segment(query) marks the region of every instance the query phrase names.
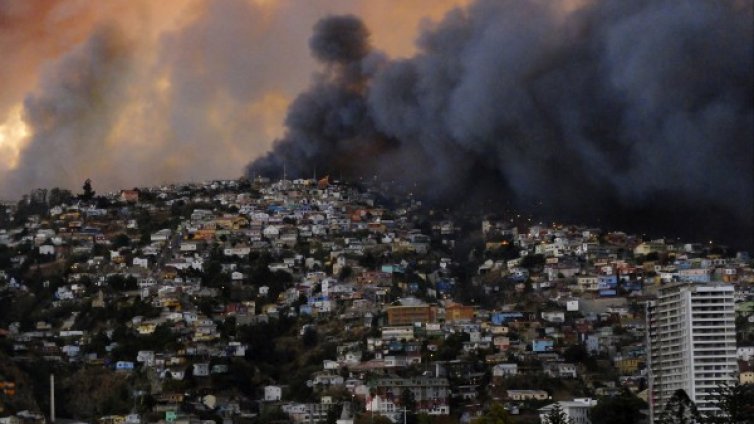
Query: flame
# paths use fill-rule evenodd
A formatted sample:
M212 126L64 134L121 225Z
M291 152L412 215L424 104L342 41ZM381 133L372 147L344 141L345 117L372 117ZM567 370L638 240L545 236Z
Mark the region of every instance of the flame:
M23 105L19 103L13 107L4 122L0 123L0 168L13 169L18 165L19 156L21 151L28 140L30 133L29 129L22 117Z

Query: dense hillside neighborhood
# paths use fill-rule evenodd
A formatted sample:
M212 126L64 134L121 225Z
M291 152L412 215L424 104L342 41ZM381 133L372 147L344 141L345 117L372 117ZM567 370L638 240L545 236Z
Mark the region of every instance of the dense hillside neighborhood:
M44 423L55 416L59 422L140 423L236 423L495 422L496 415L512 423L552 422L559 413L575 424L615 422L615 410L628 422L647 421L653 397L651 382L647 308L664 299L663 290L678 287L720 287L731 297L724 316L735 317L735 328L722 348L734 367L719 373L719 382L743 387L754 382L754 272L751 256L708 241L694 242L649 237L587 226L537 222L507 209L496 214L437 210L411 195L389 195L376 184L349 184L328 178L276 181L261 178L139 188L98 196L89 181L78 196L61 189L33 191L20 202L5 202L0 211L0 423ZM50 381L54 374L55 403L51 406Z

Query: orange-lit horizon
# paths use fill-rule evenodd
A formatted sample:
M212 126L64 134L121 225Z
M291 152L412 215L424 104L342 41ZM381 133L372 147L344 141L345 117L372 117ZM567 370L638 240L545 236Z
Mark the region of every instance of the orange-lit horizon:
M407 57L415 52L414 39L423 20L438 20L451 8L466 4L468 0L422 0L402 2L337 0L305 3L288 0L233 0L220 4L199 0L164 3L143 1L125 3L9 0L0 4L0 47L5 53L0 76L5 82L0 99L0 183L0 197L17 196L36 187L54 185L76 189L84 178L91 178L102 190L175 180L236 177L247 162L268 150L273 140L282 134L286 108L295 95L306 87L317 67L309 55L307 43L315 21L331 13L353 13L364 20L371 32L372 44L392 57ZM82 145L41 162L45 169L26 173L23 178L11 176L13 169L32 166L24 154L30 138L61 136L56 133L41 134L46 118L27 113L29 99L45 102L45 113L64 113L67 109L49 111L50 94L66 99L72 96L55 92L71 83L59 79L81 76L62 76L66 62L89 53L80 51L104 28L113 28L123 49L117 63L98 89L96 104L78 104L77 122L66 136L82 140ZM202 133L176 134L176 122L202 122ZM249 75L234 75L228 58L248 64ZM197 99L191 96L199 96L201 104L186 105ZM220 78L239 78L224 87L227 81ZM202 93L187 93L189 87Z

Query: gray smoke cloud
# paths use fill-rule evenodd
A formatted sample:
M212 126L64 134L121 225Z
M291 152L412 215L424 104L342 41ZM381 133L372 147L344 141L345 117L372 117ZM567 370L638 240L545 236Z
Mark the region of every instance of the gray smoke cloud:
M250 157L264 154L281 133L286 110L296 95L306 88L311 74L318 68L317 59L309 56L307 42L312 26L323 16L350 12L363 16L376 28L374 39L395 55L409 55L413 50L410 41L419 20L424 16L439 17L458 0L413 0L392 8L371 0L330 0L313 2L292 0L176 0L169 2L138 0L126 2L82 2L78 0L0 0L0 49L3 53L0 82L0 199L15 199L35 188L59 186L79 192L85 179L90 178L99 194L135 186L238 177ZM364 77L359 66L344 70L342 64L372 54L371 49L343 51L357 55L340 57L339 45L353 38L358 46L367 33L357 34L362 26L350 27L346 24L331 31L344 32L337 43L316 47L343 71L342 85L359 84ZM332 103L349 91L330 90Z
M601 1L566 10L560 2L479 0L466 8L452 10L440 23L425 26L417 41L418 54L405 60L389 60L369 45L367 28L354 16L326 17L315 26L310 45L313 56L324 64L311 86L293 102L286 119L287 134L275 143L272 151L248 165L248 174L279 175L284 163L289 173L308 177L313 171L355 177L377 174L402 181L432 200L451 202L472 197L516 205L556 219L593 219L607 227L624 225L631 229L725 240L752 246L754 129L753 5L746 1Z
M59 181L68 181L74 174L77 181L84 182L80 175L75 175L77 171L86 173L87 169L73 169L80 164L95 164L109 147L104 142L119 112L120 97L124 94L124 80L118 76L129 67L131 50L128 42L118 30L112 27L101 27L93 32L87 41L70 52L59 62L43 71L40 83L40 90L25 99L24 108L27 123L35 129L35 133L20 159L19 166L1 183L10 187L36 184L32 187L59 185Z

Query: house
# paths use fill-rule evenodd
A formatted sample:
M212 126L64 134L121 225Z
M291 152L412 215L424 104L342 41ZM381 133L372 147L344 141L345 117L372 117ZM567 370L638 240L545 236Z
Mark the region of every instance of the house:
M39 254L44 256L47 255L54 255L55 253L55 248L53 245L49 245L45 244L38 247Z
M145 258L134 257L132 262L133 266L143 267L144 268L148 268L149 266L149 259Z
M193 366L193 376L198 377L204 377L209 376L210 372L210 368L209 363L194 363Z
M136 363L137 362L144 363L145 365L150 366L154 363L155 357L155 353L154 351L150 351L142 350L137 353Z
M424 377L402 378L392 376L377 379L370 382L370 386L376 395L372 398L368 398L367 403L374 401L376 397L380 398L379 402L385 402L391 399L395 400L399 399L404 390L409 390L413 395L416 405L416 411L426 413L430 415L448 415L450 412L449 400L450 392L449 383L446 378L438 377ZM382 405L378 404L372 406L376 407L375 412L385 407L390 408L389 404L386 403Z
M173 232L169 229L161 229L155 233L151 234L150 239L152 242L167 241L170 237L172 233Z
M139 201L139 191L135 189L133 190L122 190L120 194L120 201L128 203L138 203Z
M754 357L754 346L742 346L737 348L737 356L739 360L743 361L747 361L751 360L752 357Z
M550 312L542 312L541 315L542 319L545 321L553 323L563 323L565 320L565 316L564 312L556 311L552 311Z
M388 325L392 326L411 325L415 323L422 323L435 322L436 318L436 308L426 304L421 304L417 301L413 303L408 302L407 299L402 299L403 305L397 306L391 306L387 308Z
M445 306L445 321L450 323L459 322L471 322L474 318L475 312L475 308L472 306L459 304L457 303L453 303Z
M393 400L389 399L385 396L376 395L372 396L370 394L367 398L365 407L366 411L372 414L378 414L389 418L393 422L399 422L402 417L402 412L399 411L399 408Z
M544 372L551 377L556 378L577 378L577 369L575 365L570 363L557 362L544 363Z
M400 340L404 339L407 340L414 340L414 331L413 327L409 326L386 326L381 328L382 339L385 340L393 340L391 339Z
M493 344L498 350L502 352L507 351L510 347L510 339L508 336L504 336L500 335L502 336L494 336L493 339Z
M577 398L571 401L560 401L556 403L573 424L591 424L589 417L589 412L597 403L597 401L590 398ZM549 424L547 417L548 413L554 408L555 404L551 404L539 409L540 417L540 422L543 424Z
M117 361L115 365L115 370L117 371L128 372L133 371L134 367L134 363L129 361Z
M553 350L554 346L554 341L551 339L536 339L531 342L532 351L536 353L549 352Z
M549 395L546 391L542 390L534 390L529 389L525 390L507 390L506 393L508 399L514 401L542 400L546 400L549 399Z
M492 369L492 373L493 377L502 377L516 375L518 374L518 363L501 363L495 365Z
M282 390L281 386L273 385L268 385L264 387L264 401L269 402L273 402L282 400Z

